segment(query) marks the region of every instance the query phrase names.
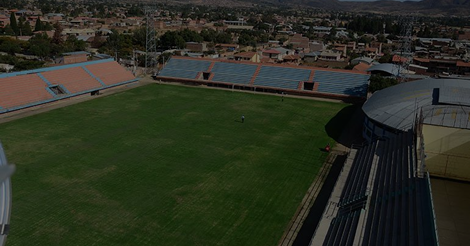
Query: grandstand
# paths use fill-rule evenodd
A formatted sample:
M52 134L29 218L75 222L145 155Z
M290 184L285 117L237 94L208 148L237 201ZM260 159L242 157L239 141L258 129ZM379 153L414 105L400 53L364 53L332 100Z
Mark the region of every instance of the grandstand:
M373 245L438 245L436 226L434 220L433 205L431 197L429 178L417 156L417 148L413 131L399 133L395 138L376 140L365 146L352 150L336 184L327 207L313 237L310 245L321 245L325 246L334 245L360 245L364 246Z
M136 81L136 78L112 59L100 60L54 67L10 73L0 74L0 114L47 103L109 88L125 84Z
M216 62L214 66L211 71L214 75L211 81L239 84L248 85L251 81L251 80L255 73L258 69L258 65L238 64L232 63L228 63Z
M416 81L404 83L376 92L366 101L362 108L365 115L363 136L367 141L367 145L351 149L348 160L343 168L310 244L315 245L436 245L452 245L456 241L463 242L466 238L457 224L452 229L447 225L460 222L465 211L456 209L449 215L449 205L445 205L444 201L463 208L468 207L469 201L462 199L462 194L447 194L448 187L432 179L433 187L440 191L445 190L445 196L438 192L439 201L433 203L430 176L446 178L445 184L453 185L451 180L470 181L470 169L468 165L470 158L470 113L470 86L467 81L454 79L445 80L435 79L425 79ZM459 181L462 190L468 189L468 184ZM443 228L445 236L439 239L437 234Z
M156 79L199 84L205 84L211 86L222 86L234 88L250 89L256 91L262 91L287 92L291 94L333 98L337 99L362 101L366 98L369 76L367 73L347 70L316 68L312 67L269 64L262 64L246 62L182 57L172 57L159 73Z
M364 104L363 109L365 116L363 135L365 139L372 140L378 138L391 138L402 132L412 129L415 124L417 114L422 114L423 129L426 158L426 165L431 175L454 179L470 181L470 169L466 167L470 159L470 134L470 102L469 98L470 88L469 81L453 79L425 79L401 84L377 92Z
M190 79L196 79L198 74L203 71L207 71L212 62L206 61L189 60L183 59L173 59L166 64L164 69L161 71L160 76L165 77L174 77Z
M308 81L311 71L306 69L301 69L282 67L266 66L262 66L258 74L255 79L254 84L256 86L262 86L275 88L296 90L298 87L300 82L304 81Z

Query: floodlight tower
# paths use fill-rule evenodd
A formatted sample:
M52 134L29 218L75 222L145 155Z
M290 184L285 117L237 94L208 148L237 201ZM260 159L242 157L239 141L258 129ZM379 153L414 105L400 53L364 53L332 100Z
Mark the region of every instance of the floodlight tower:
M145 65L145 73L147 73L153 71L155 67L156 63L156 51L157 45L156 38L155 17L156 7L146 7L145 9L146 21L146 42Z
M400 83L402 82L406 82L406 78L403 75L403 73L408 71L412 58L411 47L413 30L413 26L415 18L411 16L409 17L405 17L401 18L400 24L401 28L401 35L400 56L399 63L397 75L397 79Z

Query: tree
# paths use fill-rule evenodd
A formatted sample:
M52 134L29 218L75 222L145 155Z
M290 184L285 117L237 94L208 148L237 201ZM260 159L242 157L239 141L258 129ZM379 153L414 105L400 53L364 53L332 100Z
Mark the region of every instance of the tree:
M44 26L43 26L42 22L39 17L38 17L36 21L35 27L34 31L42 31L44 30Z
M58 22L55 26L55 30L52 39L52 43L59 45L63 43L62 34L63 29L61 25Z
M133 31L133 36L132 41L133 45L138 46L139 49L145 49L146 45L146 29L144 26Z
M97 32L94 37L93 40L90 45L93 48L100 48L103 44L103 42L101 38L102 37L100 32Z
M30 70L40 68L44 66L44 62L42 61L33 61L23 60L19 60L13 65L15 66L13 70L16 71Z
M383 34L381 34L377 36L377 41L382 43L386 43L387 41L387 40Z
M370 81L368 89L369 89L369 92L373 92L392 86L398 84L398 82L396 79L392 78L385 78L379 75L373 75L370 77Z
M12 29L15 34L15 35L19 35L19 30L16 18L15 13L12 12L10 15L10 25Z
M15 55L15 53L18 53L22 51L19 41L10 38L6 38L1 40L0 49L0 51L5 52L11 55Z
M110 55L114 55L118 58L123 57L129 57L132 55L133 49L132 40L132 36L123 34L119 34L117 30L113 29L111 34L108 37L104 45L100 48L100 52L104 52Z
M232 38L231 34L225 32L221 32L217 34L216 38L216 42L219 43L230 43L232 42Z
M185 48L186 44L185 42L186 42L177 32L173 31L169 31L160 37L160 46L166 49L175 47L179 49Z
M63 52L69 52L80 51L84 51L86 48L86 42L82 40L78 40L76 36L72 35L70 36L68 36L63 46L64 48Z
M388 63L392 62L392 56L389 54L384 54L379 60L380 63Z
M29 41L30 45L29 50L32 54L38 56L42 59L43 59L51 55L52 48L51 45L50 38L46 35L48 34L40 34L33 36Z
M45 31L50 31L54 29L54 27L48 22L47 21L43 29Z
M185 42L201 42L203 41L203 37L196 32L188 29L185 29L181 31L177 34L180 36L184 39Z
M33 33L30 25L28 21L24 21L22 25L21 32L23 36L31 36Z
M9 35L12 36L16 35L14 31L11 26L12 25L7 24L4 30L5 34L5 35Z

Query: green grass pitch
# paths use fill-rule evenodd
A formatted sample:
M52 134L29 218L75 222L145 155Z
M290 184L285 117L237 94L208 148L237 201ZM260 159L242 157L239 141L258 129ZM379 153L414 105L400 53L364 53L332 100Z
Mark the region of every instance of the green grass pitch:
M302 99L286 98L283 102L275 96L168 85L151 84L101 98L54 110L0 125L0 136L10 162L17 165L17 170L12 179L13 194L11 228L7 245L234 245L276 245L279 240L326 157L319 149L332 140L325 131L325 124L346 105ZM241 124L241 115L245 115L245 122Z

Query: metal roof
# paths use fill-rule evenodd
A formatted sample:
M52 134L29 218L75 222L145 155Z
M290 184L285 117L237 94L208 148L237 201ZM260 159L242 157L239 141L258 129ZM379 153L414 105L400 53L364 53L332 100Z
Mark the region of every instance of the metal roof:
M372 64L374 61L374 59L368 57L364 57L364 56L362 57L358 57L352 60L353 63L358 63L362 61L368 63L368 64Z
M2 146L0 142L0 176L2 176L0 179L0 239L0 246L5 244L7 235L9 230L10 217L11 211L11 182L9 176L14 172L14 166L8 165L7 160Z
M416 113L422 108L424 119L424 123L429 124L451 127L466 129L470 129L470 107L469 103L470 91L470 84L467 80L451 79L434 79L430 78L426 79L404 83L378 91L371 96L361 108L370 119L395 129L406 131L412 128Z
M439 95L438 102L441 104L446 104L461 105L470 106L470 89L466 88L448 87L447 88L443 88L439 90Z
M368 72L375 71L381 71L386 72L394 76L397 76L398 74L399 69L399 65L394 64L390 63L381 63L383 64L378 64L373 66L367 70Z

